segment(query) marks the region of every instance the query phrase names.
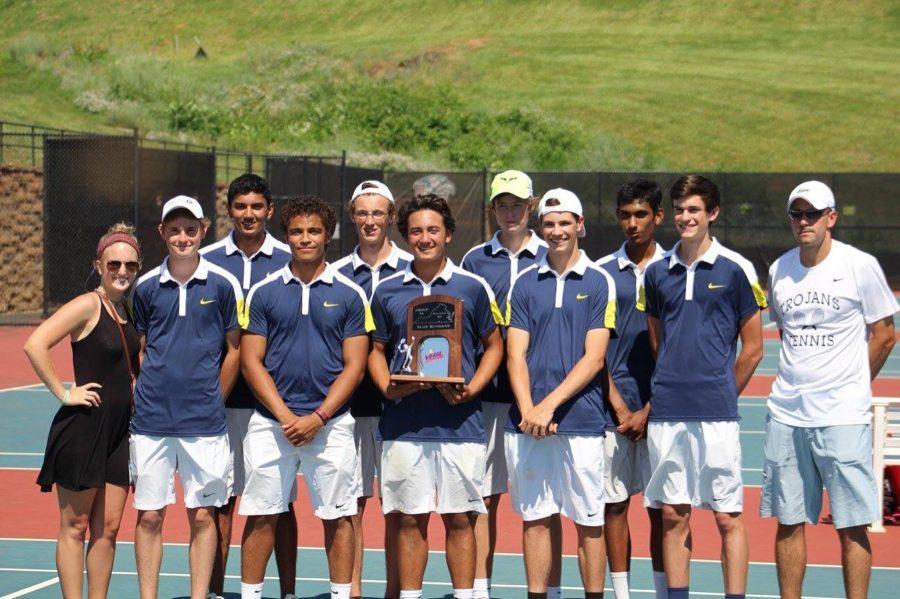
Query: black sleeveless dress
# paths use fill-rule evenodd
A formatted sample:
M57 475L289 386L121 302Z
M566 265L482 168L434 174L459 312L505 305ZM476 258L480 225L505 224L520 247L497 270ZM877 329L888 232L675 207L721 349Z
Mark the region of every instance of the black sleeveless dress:
M128 430L131 413L131 379L117 325L105 308L101 305L99 320L93 330L84 338L72 343L73 362L76 386L95 381L103 387L97 390L101 400L99 407L77 406L61 406L52 422L42 467L37 480L42 492L49 492L54 483L70 490L78 491L104 487L107 483L124 486L129 484L129 453ZM132 363L132 370L137 375L140 338L132 323L122 324Z

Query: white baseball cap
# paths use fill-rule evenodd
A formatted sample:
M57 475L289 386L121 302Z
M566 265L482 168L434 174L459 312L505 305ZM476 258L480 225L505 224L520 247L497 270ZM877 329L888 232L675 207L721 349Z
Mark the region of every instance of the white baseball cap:
M380 195L388 199L392 205L394 202L394 198L389 188L382 182L375 180L368 180L362 182L355 188L351 197L351 202L360 196L370 194Z
M204 215L202 207L198 201L191 197L183 195L179 195L170 199L164 204L162 212L162 220L164 220L169 213L177 209L185 209L197 219L202 219Z
M546 191L541 198L538 208L538 217L540 218L549 213L556 212L570 212L575 214L580 217L584 217L582 204L577 196L572 192L568 190L560 188L556 188ZM578 232L578 237L584 237L586 233L586 227L582 226ZM557 200L552 205L548 205L548 200Z
M815 209L820 210L835 207L835 198L830 188L825 184L819 181L812 180L800 184L792 191L787 202L787 208L789 211L793 202L797 199L803 199L810 203Z

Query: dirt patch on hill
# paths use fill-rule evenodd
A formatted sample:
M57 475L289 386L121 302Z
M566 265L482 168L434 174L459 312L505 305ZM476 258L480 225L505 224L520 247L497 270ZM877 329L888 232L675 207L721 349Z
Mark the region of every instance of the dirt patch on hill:
M481 37L450 43L444 46L433 48L414 55L374 63L367 68L368 75L375 77L383 77L402 72L408 72L440 63L461 53L466 52L478 51L490 43L490 38Z

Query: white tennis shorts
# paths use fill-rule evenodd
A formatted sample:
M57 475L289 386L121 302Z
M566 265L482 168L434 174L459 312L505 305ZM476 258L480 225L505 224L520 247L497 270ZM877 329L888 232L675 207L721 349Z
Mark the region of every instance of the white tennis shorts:
M285 437L278 421L254 412L244 442L244 452L247 481L239 508L240 515L269 515L288 511L288 504L296 499L296 478L298 470L303 474L315 515L321 519L328 520L357 514L358 481L356 451L354 441L354 420L349 411L332 419L318 432L310 443L297 447L293 446Z
M383 513L400 512L406 514L424 514L434 511L441 514L473 512L487 513L482 497L485 457L485 444L480 442L383 441L381 491Z
M130 437L130 457L131 477L134 482L134 508L140 510L157 510L175 502L175 485L174 476L177 471L184 490L184 501L187 508L220 507L227 503L231 494L229 486L232 477L228 435L224 433L216 436L205 437L169 437L134 434Z
M508 471L504 449L504 427L508 419L510 404L506 403L483 401L482 406L484 425L487 437L485 474L482 495L486 497L506 493L508 489Z
M226 408L225 411L232 464L231 497L242 496L246 480L243 450L243 442L247 432L251 416L256 412L253 408Z
M607 503L618 503L626 501L630 496L643 492L650 477L650 465L646 439L642 439L636 442L612 429L607 429L606 435L604 439L604 456L606 499Z
M360 478L359 491L360 497L372 497L374 493L374 479L380 472L380 466L382 447L382 442L378 430L380 417L356 417L354 437L358 459L358 470Z
M604 448L602 435L581 436L553 435L540 439L524 434L505 432L505 449L510 477L510 491L513 508L527 521L539 520L560 513L582 526L602 526L604 522L605 496L604 473Z
M645 493L644 505L648 507L661 508L663 504L678 505L690 505L719 512L732 513L741 512L743 507L743 491L741 467L741 453L738 421L681 421L677 422L651 422L648 427L648 446L651 474Z

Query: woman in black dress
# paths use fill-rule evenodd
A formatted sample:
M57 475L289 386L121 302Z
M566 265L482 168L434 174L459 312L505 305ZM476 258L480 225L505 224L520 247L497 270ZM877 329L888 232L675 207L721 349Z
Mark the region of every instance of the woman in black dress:
M137 375L140 340L128 316L124 303L127 291L133 283L140 267L140 249L132 227L120 223L111 227L98 243L94 266L102 281L96 290L80 295L63 306L37 328L26 342L24 349L37 375L62 404L52 423L42 466L37 482L46 493L56 484L60 514L60 525L56 553L56 560L63 597L82 597L82 572L86 560L89 597L106 597L114 559L116 538L128 491L129 479L128 463L129 457L128 428L131 411L133 378ZM68 390L57 376L49 350L67 336L71 338L75 384ZM83 544L89 529L90 538L85 559Z

